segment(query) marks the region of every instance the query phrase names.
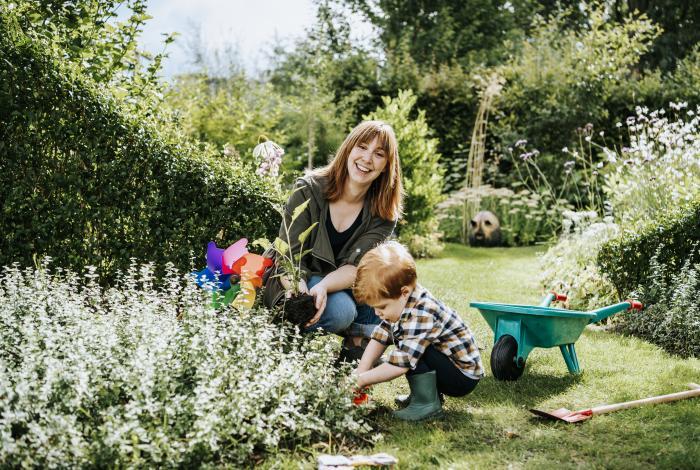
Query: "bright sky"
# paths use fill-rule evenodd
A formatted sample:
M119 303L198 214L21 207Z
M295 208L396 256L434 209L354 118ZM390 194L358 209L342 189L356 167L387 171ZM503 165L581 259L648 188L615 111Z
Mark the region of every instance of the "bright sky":
M149 0L148 12L153 18L147 22L140 41L141 47L152 52L162 51L163 33L177 31L181 35L168 47L169 57L164 63L163 73L166 77L192 70L192 58L186 45L197 36L195 30L199 27L202 41L208 49L223 52L227 46L237 51L237 60L252 75L268 66L268 55L277 39L291 45L294 39L303 37L306 28L310 27L315 22L315 6L311 0ZM354 18L351 22L354 37L363 37L371 34L371 29Z

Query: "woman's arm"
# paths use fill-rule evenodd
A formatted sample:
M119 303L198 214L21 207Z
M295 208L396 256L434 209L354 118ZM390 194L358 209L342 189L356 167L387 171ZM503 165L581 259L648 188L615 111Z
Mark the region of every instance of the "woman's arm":
M360 388L374 384L392 380L406 373L410 369L408 368L399 367L388 363L383 364L366 372L359 373L357 379L357 384Z
M315 304L317 311L315 316L307 323L307 327L312 325L318 322L326 306L327 298L328 293L339 291L351 287L354 282L356 277L357 269L355 265L346 264L328 274L317 284L309 290L309 294L315 298Z
M346 264L325 276L319 284L323 284L326 291L330 293L350 288L355 281L357 272L357 266Z

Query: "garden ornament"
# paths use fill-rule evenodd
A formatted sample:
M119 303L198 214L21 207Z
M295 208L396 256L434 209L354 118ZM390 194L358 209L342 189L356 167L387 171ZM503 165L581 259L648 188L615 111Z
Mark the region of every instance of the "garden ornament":
M223 251L221 262L223 268L222 271L223 274L229 274L235 272L233 269L233 264L249 253L246 247L248 241L246 238L242 238ZM240 270L239 272L236 274L240 274Z
M536 415L545 418L560 420L569 423L574 423L587 420L596 415L613 412L619 410L660 403L664 403L689 398L700 396L700 385L693 383L689 383L691 390L673 393L659 396L651 397L610 405L603 405L592 408L575 411L571 411L565 408L561 408L550 412L534 409L529 410Z
M240 308L251 308L255 302L256 294L256 288L262 286L262 274L267 267L272 265L272 260L259 255L247 252L247 238L242 238L225 249L219 248L214 241L208 242L206 255L207 267L198 272L193 273L195 282L198 286L211 292L212 296L211 308L216 308L231 304Z
M496 215L489 211L480 211L470 220L469 241L470 246L478 246L491 247L501 245L502 239L499 219Z
M218 247L214 241L210 241L207 246L207 267L211 273L217 273L215 272L223 273L222 266L222 257L225 251L224 249Z
M198 272L193 273L197 286L211 290L218 290L227 291L231 286L231 275L217 275L217 272L213 272L207 267Z
M241 276L240 287L240 293L238 294L233 302L234 307L249 309L254 305L256 294L255 286L253 281L256 277L256 275L250 271L244 269Z
M262 287L262 276L268 266L272 266L273 262L271 259L260 255L249 253L247 253L232 264L232 272L243 277L243 273L247 271L251 274L248 277L250 281L254 283L255 287Z
M567 296L551 292L542 301L539 306L477 302L471 302L470 306L478 310L494 332L494 344L491 356L491 369L495 377L500 380L516 380L522 375L528 355L535 347L548 348L558 346L571 374L578 374L580 370L574 344L588 324L598 322L620 312L633 309L640 310L644 307L639 301L629 300L587 312L548 307L553 300L565 301Z

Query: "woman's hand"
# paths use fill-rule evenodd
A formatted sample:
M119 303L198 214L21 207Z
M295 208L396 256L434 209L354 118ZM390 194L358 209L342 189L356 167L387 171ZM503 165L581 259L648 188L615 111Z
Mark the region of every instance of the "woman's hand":
M321 281L309 290L309 294L313 296L315 300L316 314L305 326L308 327L313 325L318 322L322 314L325 309L327 300L327 289L323 281Z

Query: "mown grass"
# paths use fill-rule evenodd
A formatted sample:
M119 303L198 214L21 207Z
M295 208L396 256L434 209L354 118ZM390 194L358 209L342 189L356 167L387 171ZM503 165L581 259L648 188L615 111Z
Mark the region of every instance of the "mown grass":
M401 468L630 468L652 467L667 468L700 468L700 398L622 411L597 417L577 425L542 421L528 412L528 408L553 409L561 407L576 409L685 390L688 382L700 383L700 359L679 359L644 341L588 328L575 344L583 374L575 376L569 374L558 349L536 349L529 355L524 375L517 382L499 382L491 376L489 360L493 339L491 330L477 311L467 306L473 300L536 304L543 294L537 284L537 247L477 249L450 244L440 258L419 262L419 280L437 296L457 310L476 334L488 374L472 394L464 398L447 398L445 405L446 416L443 420L416 424L401 422L390 417L394 395L408 390L404 378L374 388L373 399L378 403L377 424L384 437L373 447L360 450L365 453L387 452L399 458ZM314 466L314 457L300 460L299 455L287 457L276 463L283 467Z

